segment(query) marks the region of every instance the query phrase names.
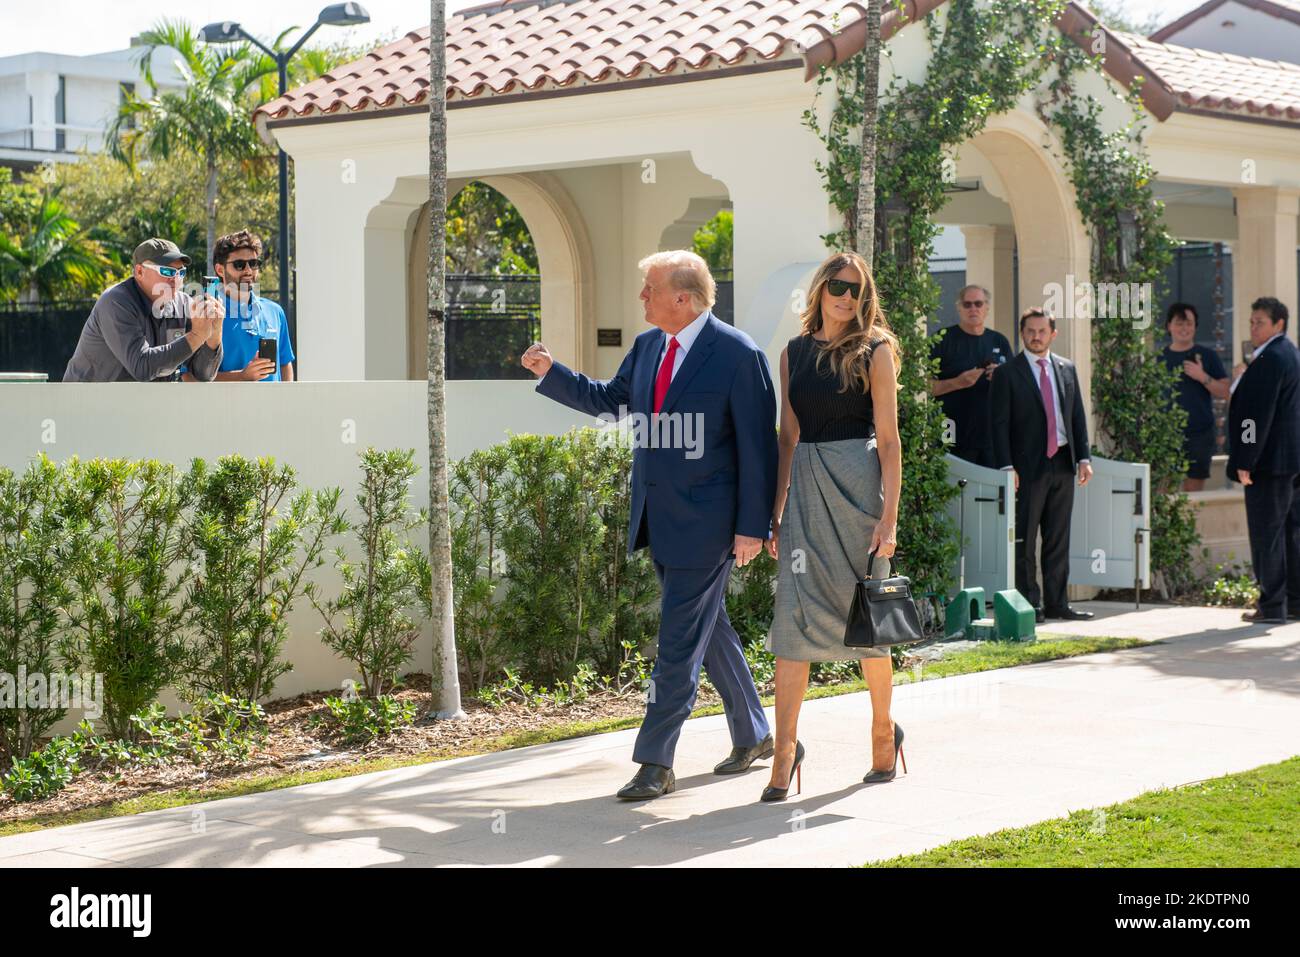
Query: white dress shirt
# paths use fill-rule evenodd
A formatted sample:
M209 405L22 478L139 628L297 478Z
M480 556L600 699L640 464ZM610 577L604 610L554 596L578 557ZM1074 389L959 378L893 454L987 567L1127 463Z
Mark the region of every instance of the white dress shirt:
M1285 333L1278 333L1271 337L1264 343L1252 351L1250 361L1254 361L1275 339L1282 337ZM1239 375L1230 385L1230 397L1234 392L1241 378Z
M1063 409L1062 391L1059 386L1050 350L1040 357L1033 354L1026 347L1022 347L1022 352L1029 364L1034 381L1041 395L1041 381L1042 367L1037 363L1040 358L1047 360L1046 366L1053 395L1058 447L1065 447L1068 443L1068 434L1066 430ZM1090 461L1090 457L1077 460L1079 464ZM1002 470L1010 470L1013 466L1004 466Z
M672 371L672 378L676 375L682 364L686 355L706 324L709 310L705 310L698 317L676 334L678 346L674 358L674 365ZM672 336L666 336L660 353L656 363L656 379L670 343Z
M1021 348L1029 364L1035 383L1038 387L1041 395L1041 384L1042 368L1039 364L1040 359L1045 359L1054 401L1055 420L1057 435L1058 447L1063 447L1068 444L1068 436L1065 426L1062 407L1062 391L1059 386L1050 350L1042 356L1036 356L1026 348Z

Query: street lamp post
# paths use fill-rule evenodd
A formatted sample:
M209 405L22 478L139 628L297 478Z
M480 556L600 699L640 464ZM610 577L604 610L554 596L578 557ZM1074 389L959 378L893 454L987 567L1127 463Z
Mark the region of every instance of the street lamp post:
M333 3L321 10L315 23L287 50L273 50L244 30L239 23L227 21L208 24L200 30L200 39L208 43L232 43L242 39L258 47L278 65L278 92L281 97L287 92L288 63L320 26L350 26L368 23L370 19L368 12L358 2ZM281 147L278 152L278 174L279 208L278 212L280 279L279 295L289 324L291 339L296 346L296 306L293 293L293 275L288 206L288 170L287 155Z

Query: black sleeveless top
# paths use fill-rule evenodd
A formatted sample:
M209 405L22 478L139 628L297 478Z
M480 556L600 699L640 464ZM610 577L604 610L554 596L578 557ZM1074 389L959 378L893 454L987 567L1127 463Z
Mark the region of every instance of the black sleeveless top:
M818 369L817 357L825 348L810 335L799 335L788 342L789 401L799 423L800 443L811 443L870 438L875 432L871 396L851 386L848 391L842 392L840 378L832 369L829 357L822 360Z

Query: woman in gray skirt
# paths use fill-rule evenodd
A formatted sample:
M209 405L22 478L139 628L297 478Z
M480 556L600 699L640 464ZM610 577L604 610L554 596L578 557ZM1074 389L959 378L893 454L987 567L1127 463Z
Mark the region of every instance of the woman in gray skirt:
M766 646L775 656L776 741L770 781L761 800L784 800L802 764L805 749L796 737L798 716L808 682L810 662L859 659L872 704L872 766L864 782L892 781L901 751L902 729L891 721L892 662L888 649L851 649L842 643L856 580L867 576L870 552L877 551L875 575L885 574L894 551L902 469L897 417L897 343L879 306L875 283L863 258L851 251L830 256L815 274L800 334L781 353L781 405L777 493L768 551L779 563L774 619Z

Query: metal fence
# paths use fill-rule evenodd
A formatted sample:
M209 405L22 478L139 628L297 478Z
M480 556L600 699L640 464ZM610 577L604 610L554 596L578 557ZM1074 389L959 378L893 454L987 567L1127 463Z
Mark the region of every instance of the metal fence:
M74 351L83 326L94 301L49 303L36 306L8 303L0 304L0 372L45 373L51 381L60 381Z
M540 275L455 274L447 276L446 347L446 374L448 379L526 379L533 375L519 363L519 357L532 342L540 338Z

